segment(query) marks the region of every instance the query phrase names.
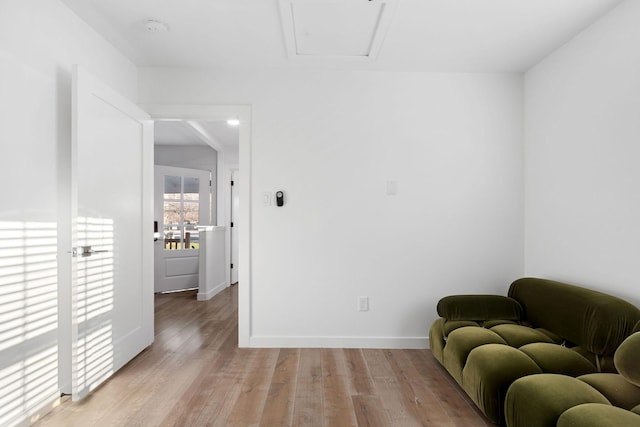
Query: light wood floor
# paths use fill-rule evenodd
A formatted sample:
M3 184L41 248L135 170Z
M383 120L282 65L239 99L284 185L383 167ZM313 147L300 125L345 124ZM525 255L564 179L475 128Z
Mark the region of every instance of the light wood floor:
M491 426L440 366L428 350L322 349L237 349L237 286L232 286L208 302L197 302L195 291L156 296L156 336L154 344L129 363L81 403L71 403L66 396L63 403L37 423L37 427L60 426L322 426L330 427L357 426Z

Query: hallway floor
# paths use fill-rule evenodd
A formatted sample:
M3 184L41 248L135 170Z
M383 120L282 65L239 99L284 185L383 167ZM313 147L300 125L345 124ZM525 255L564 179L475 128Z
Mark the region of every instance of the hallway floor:
M80 403L73 403L66 396L59 406L37 423L37 427L60 426L323 426L392 426L396 427L415 426L491 426L427 350L329 349L238 349L237 344L237 286L232 286L207 302L198 302L194 291L155 296L155 342Z

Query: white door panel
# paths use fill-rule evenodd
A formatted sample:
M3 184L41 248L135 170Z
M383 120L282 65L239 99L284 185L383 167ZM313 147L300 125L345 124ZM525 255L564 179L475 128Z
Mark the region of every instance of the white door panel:
M149 116L132 103L95 79L81 69L74 68L72 171L72 207L73 223L72 244L76 251L72 264L72 395L74 400L81 399L146 347L153 341L152 192L151 170L152 166L152 126Z
M167 292L199 287L198 267L199 263L199 249L198 233L193 224L188 226L184 220L185 205L194 202L196 195L198 206L198 225L211 225L211 172L202 170L155 165L155 188L154 193L155 207L154 219L157 223L159 235L154 247L155 271L154 292ZM177 210L176 214L180 219L171 224L165 224L165 203L174 204ZM198 186L197 193L190 193L186 199L184 193L185 178L189 180L192 192L194 184ZM190 242L187 249L186 238L187 231L190 237ZM174 187L167 184L175 179L176 183Z

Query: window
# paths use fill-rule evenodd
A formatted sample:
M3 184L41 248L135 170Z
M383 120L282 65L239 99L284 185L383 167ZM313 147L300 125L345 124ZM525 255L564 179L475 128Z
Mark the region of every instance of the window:
M198 227L200 220L200 179L195 177L181 176L164 176L163 212L164 232L164 250L199 249Z

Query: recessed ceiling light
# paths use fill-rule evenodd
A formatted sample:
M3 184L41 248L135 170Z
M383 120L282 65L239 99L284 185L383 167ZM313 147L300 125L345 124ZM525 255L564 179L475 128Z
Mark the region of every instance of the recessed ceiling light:
M238 126L240 124L240 120L236 119L228 119L227 122L228 125L231 126Z
M169 30L169 25L163 22L151 19L150 19L145 22L145 28L148 32L153 33L161 33L168 32Z

